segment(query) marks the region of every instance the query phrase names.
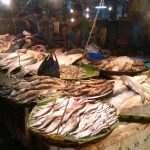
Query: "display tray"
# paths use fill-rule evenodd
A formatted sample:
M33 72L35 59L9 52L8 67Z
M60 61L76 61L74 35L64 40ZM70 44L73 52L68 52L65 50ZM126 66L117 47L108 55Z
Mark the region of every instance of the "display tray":
M38 102L37 106L34 107L30 114L28 118L27 125L27 127L32 134L34 134L40 138L45 140L49 143L51 143L57 146L59 145L64 146L71 147L69 146L73 147L82 145L94 142L98 140L102 140L103 139L107 136L112 132L114 128L119 125L119 121L118 120L112 125L106 129L103 129L99 134L78 139L73 136L69 135L66 135L65 137L55 134L48 134L41 132L37 129L35 127L31 127L31 125L33 122L33 117L32 119L33 114L35 114L38 108L39 107L47 104L52 101L54 101L61 97L50 97L52 98L45 99Z

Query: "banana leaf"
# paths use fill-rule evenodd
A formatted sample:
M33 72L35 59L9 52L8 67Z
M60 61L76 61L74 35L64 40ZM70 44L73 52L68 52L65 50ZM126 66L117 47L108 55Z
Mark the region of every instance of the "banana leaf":
M85 73L86 74L77 79L86 79L94 77L99 76L99 71L96 70L92 65L82 64L81 66L79 65L75 65L78 67L82 67L80 68L84 69ZM73 80L77 78L65 78L61 77L61 79L68 80Z
M110 127L104 130L98 134L93 136L85 137L86 138L77 139L72 136L68 136L64 137L54 134L48 135L44 134L41 132L40 132L34 128L30 128L30 125L28 120L28 124L27 126L30 132L43 139L50 143L56 144L58 146L57 144L59 144L63 146L79 146L85 144L92 143L90 142L95 142L97 140L101 140L107 137L113 130L115 128L118 126L119 122L117 122Z
M137 122L150 122L150 104L145 104L147 105L139 106L134 106L134 107L121 110L119 114L119 117L121 121Z

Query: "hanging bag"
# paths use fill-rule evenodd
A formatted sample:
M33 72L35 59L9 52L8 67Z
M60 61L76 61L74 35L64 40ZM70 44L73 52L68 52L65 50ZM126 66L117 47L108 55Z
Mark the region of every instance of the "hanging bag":
M53 53L49 54L40 66L38 70L38 75L42 75L47 76L60 78L59 64L56 56L54 53L52 54ZM55 61L54 59L55 57Z

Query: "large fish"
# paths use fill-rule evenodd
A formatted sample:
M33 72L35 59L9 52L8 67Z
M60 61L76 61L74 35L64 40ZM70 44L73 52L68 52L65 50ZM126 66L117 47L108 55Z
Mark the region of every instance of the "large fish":
M142 96L142 101L144 104L145 99L146 100L150 101L150 92L143 87L142 86L137 80L131 77L127 76L122 76L122 78L121 78L128 87L129 87L134 91Z
M108 102L117 108L119 108L121 104L122 104L127 100L132 97L136 95L137 94L133 91L125 91L125 92L115 96L116 97L112 97L112 96L106 100L110 101Z
M30 65L29 65L22 67L21 71L16 75L20 77L25 75L29 73L37 74L38 69L40 65L41 65L43 61L40 61L34 64Z
M20 62L12 63L12 64L8 66L3 68L4 69L8 68L8 70L7 75L10 76L11 72L16 69L20 67L24 67L24 66L33 64L37 62L37 60L32 58L33 59L27 59L29 60L22 61L19 63Z

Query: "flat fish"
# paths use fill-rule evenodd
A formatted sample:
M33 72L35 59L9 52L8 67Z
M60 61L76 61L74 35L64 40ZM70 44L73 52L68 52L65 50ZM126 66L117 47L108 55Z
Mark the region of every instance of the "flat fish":
M19 67L23 67L27 65L33 64L36 63L37 60L35 59L30 59L28 60L22 61L19 63L20 62L14 63L12 63L9 67L7 74L9 77L11 72ZM20 65L21 65L22 66L20 66Z
M29 73L32 73L37 74L38 69L40 65L41 65L43 61L40 61L36 63L35 64L29 65L22 67L21 71L16 75L18 76L23 76Z

